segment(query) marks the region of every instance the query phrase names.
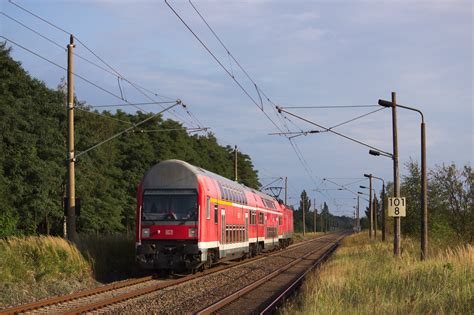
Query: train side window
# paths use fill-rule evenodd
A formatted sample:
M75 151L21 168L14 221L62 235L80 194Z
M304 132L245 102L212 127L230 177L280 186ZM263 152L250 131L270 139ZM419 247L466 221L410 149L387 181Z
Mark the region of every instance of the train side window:
M278 217L279 225L282 225L283 224L282 220L283 221L281 216Z
M210 199L209 195L206 199L206 218L209 219L210 219Z
M263 212L259 212L259 222L257 223L261 224L264 224L264 214Z
M218 215L219 217L218 210L218 205L217 202L214 206L214 223L217 224L218 224Z
M254 211L250 211L250 223L251 225L255 225L256 223L256 212Z

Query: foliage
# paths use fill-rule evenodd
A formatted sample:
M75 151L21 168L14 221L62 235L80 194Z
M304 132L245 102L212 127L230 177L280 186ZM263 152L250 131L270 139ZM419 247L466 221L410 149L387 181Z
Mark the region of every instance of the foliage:
M418 243L410 239L405 240L406 246L401 258L395 257L392 253L392 245L388 242L382 243L369 240L364 232L345 239L330 261L309 276L302 286L303 291L298 298L286 303L280 314L369 314L373 313L388 314L469 314L474 308L474 272L474 248L469 244L453 248L440 246L431 258L423 262L419 261Z
M63 199L66 192L66 120L65 97L63 86L59 85L57 91L48 89L44 83L30 77L20 64L9 57L10 49L0 42L0 236L43 234L61 235L63 228ZM102 233L133 232L136 188L145 171L155 164L166 159L180 159L228 178L233 178L233 148L220 146L212 133L205 135L189 135L180 123L157 116L133 131L127 133L77 158L76 167L76 196L81 198L81 215L77 221L78 232L97 234ZM92 111L87 104L76 99L75 130L75 142L76 152L82 151L123 130L153 115L140 112L134 114L118 111L114 113ZM258 177L249 155L238 152L239 181L253 188L259 188ZM154 132L138 132L142 130Z
M474 174L470 165L466 165L460 169L453 163L449 165L436 166L433 170L428 170L427 178L428 182L427 190L428 208L428 226L430 242L436 239L457 242L474 243L474 191L473 184ZM401 218L401 226L402 234L419 237L421 228L421 171L417 162L411 160L404 165L408 173L402 177L400 188L401 194L407 201L407 208L406 217ZM377 204L378 227L381 228L382 194ZM386 216L386 232L393 233L393 219ZM385 196L393 196L393 182L388 182ZM361 220L362 228L368 228L367 217ZM384 208L387 209L387 203ZM368 207L366 213L368 216Z
M78 250L62 238L41 236L37 237L32 236L23 238L13 237L0 240L0 293L0 307L7 305L22 303L53 294L63 294L87 287L94 283L90 266Z
M294 226L295 232L303 232L303 204L305 211L305 232L313 232L315 227L314 221L316 216L316 231L325 232L335 230L352 229L355 221L351 218L344 216L336 216L330 213L328 205L324 202L319 214L317 209L311 202L305 190L303 190L300 196L299 208L294 211Z

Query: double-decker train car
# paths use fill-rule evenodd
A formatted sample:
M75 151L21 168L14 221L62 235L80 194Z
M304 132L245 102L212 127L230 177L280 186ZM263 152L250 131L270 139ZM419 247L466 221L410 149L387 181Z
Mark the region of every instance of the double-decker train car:
M154 165L144 176L137 191L136 230L136 256L139 267L146 270L195 270L208 267L217 262L222 260L253 256L262 251L288 246L292 242L293 224L293 211L272 197L233 181L180 160L167 160Z

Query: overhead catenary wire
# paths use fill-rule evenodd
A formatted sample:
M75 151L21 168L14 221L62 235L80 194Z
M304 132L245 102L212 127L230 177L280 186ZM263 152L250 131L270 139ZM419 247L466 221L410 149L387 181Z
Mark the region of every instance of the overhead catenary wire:
M356 117L330 127L327 129L333 129L349 123L357 120L368 116L384 109L386 108L384 107L377 109L373 111L366 113Z
M62 46L61 44L47 36L33 29L22 22L18 20L3 12L0 12L0 14L1 14L20 25L25 28L44 39L51 43L59 48L64 51L67 51L67 48ZM108 69L105 68L75 52L73 52L73 55L78 58L104 71L116 77L118 77L117 75ZM16 4L10 1L11 3L16 5L17 6Z
M176 103L156 113L145 119L118 133L94 145L83 151L81 151L77 154L76 154L74 158L76 159L86 153L98 147L103 144L112 140L120 136L125 133L129 132L135 128L141 125L150 120L155 118L159 115L177 105L179 105L182 103L177 102Z
M268 102L274 105L271 109L276 113L276 117L280 117L279 116L275 108L276 106L264 92L259 88L255 82L232 54L202 15L193 4L189 1L191 5L222 46L223 46L227 53L235 62L248 78L254 85L261 102L261 107L244 87L240 83L236 78L234 74L230 72L216 56L198 36L169 3L165 0L165 2L171 10L192 34L200 43L204 48L221 67L243 91L249 98L271 121L279 131L283 132L279 126L274 122L264 110L262 100L260 93L265 96ZM309 165L304 158L301 152L295 143L292 142L290 137L288 137L291 146L303 167L315 185L318 185L313 177L314 175ZM280 119L280 122L285 126L287 131L290 131L285 121Z
M103 114L88 110L87 108L84 108L77 106L74 108L83 112L98 116L103 118L119 122L128 124L133 125L133 123L132 122L123 120L108 116L104 115Z
M0 35L0 37L20 48L40 58L57 67L66 71L68 71L67 68L43 56L38 53L33 51L18 43L2 35ZM102 91L112 96L121 100L122 100L122 98L116 94L91 81L83 76L73 72L72 74L76 77L84 81ZM148 112L135 105L130 105L135 107L145 113L149 113Z
M172 98L161 95L146 88L142 87L142 86L127 79L102 58L91 49L82 41L77 37L75 37L76 41L79 43L87 50L99 60L107 66L111 71L108 70L88 60L87 61L91 63L105 71L118 77L129 84L140 93L152 101L156 101L149 97L150 96L143 92L145 91L157 97L166 98L170 100L175 100ZM19 5L11 0L8 1L15 6L31 15L47 24L60 31L69 35L73 33L71 33L64 29L29 10L24 7ZM180 114L172 110L170 114L174 115L181 120L186 121L188 120L180 116ZM142 108L141 111L146 112ZM191 125L193 124L191 121Z
M131 103L115 104L111 104L91 105L87 105L88 108L101 108L120 107L125 107L133 105L147 105L166 104L171 104L177 102L175 101L164 101L162 102L145 102Z
M287 109L332 109L351 108L363 108L374 107L378 107L381 105L339 105L335 106L285 106L280 108Z
M279 107L278 106L279 111L282 111L288 114L306 122L316 126L323 129L328 130L328 131L346 139L362 145L378 151L382 153L387 156L392 156L392 154L368 144L356 139L343 134L339 132L333 130L320 124L316 123L305 118L289 112Z
M168 2L169 1L165 0L165 2L170 9L178 18L183 24L199 42L212 57L229 76L237 85L247 96L264 114L270 121L278 130L283 131L279 125L272 119L264 109L260 108L257 102L243 86L227 68L223 64L201 39L191 28L184 20L174 9Z

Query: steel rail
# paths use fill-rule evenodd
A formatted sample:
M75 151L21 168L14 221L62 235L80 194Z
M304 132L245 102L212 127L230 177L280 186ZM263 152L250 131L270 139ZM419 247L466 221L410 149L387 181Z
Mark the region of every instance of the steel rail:
M210 314L218 310L223 308L239 298L257 288L269 280L280 274L319 251L324 248L324 244L323 246L318 246L317 248L301 257L294 260L282 267L267 275L247 286L234 292L223 299L220 300L215 303L210 305L205 308L200 310L195 314L201 315L205 315ZM325 250L323 256L326 257L327 253L334 251L334 246L337 246L338 242L345 236L341 236L335 240L336 244L330 246L330 248ZM319 257L318 261L321 261Z
M286 296L291 292L296 289L296 286L299 285L309 272L320 265L330 257L335 251L339 245L339 239L335 244L318 259L314 262L310 268L309 268L294 281L282 292L261 311L260 310L260 314L264 314L270 311L276 307L276 305L283 301Z
M261 255L233 265L227 266L222 266L196 274L172 281L171 282L163 283L122 294L90 304L75 308L63 313L64 315L81 314L96 310L121 302L154 292L166 288L174 286L199 278L212 274L220 272L252 263L256 261L264 259L271 256L277 255L282 253L282 251L278 251L270 254ZM301 247L317 239L324 238L324 236L318 238L312 239L298 243L288 247L287 250Z
M153 280L153 275L145 277L117 282L91 289L82 290L71 294L40 300L35 302L17 306L5 309L0 311L0 315L23 313L29 311L37 309L56 304L67 302L78 299L122 288L129 286L131 286Z
M113 298L107 299L69 310L64 314L78 314L97 309L113 304L169 287L174 286L192 280L229 269L241 266L282 253L281 251L266 254L262 254L257 257L251 258L233 265L218 266L200 273L184 277L180 279L174 280L143 288L119 295ZM0 311L0 315L6 315L22 313L46 307L96 295L138 284L140 284L156 279L152 276L148 276L142 278L122 281L117 283L113 283L92 289L88 289L67 295L44 299L39 301L9 308ZM305 245L317 239L323 238L328 235L324 235L313 239L307 240L288 246L286 250L294 249Z

